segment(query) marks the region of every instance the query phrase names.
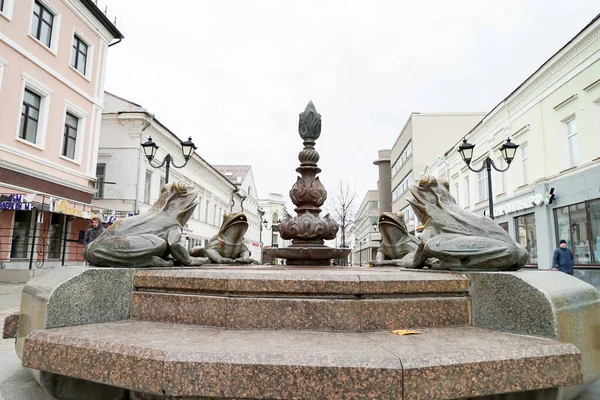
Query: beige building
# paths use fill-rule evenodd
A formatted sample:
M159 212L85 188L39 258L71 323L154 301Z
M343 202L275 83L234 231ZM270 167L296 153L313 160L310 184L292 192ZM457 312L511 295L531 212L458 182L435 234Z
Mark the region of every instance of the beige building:
M90 216L96 169L96 160L103 100L106 64L109 46L118 43L123 36L113 22L90 0L0 0L0 192L4 211L0 218L0 260L3 268L31 268L81 261L81 249L77 242L87 226L86 218Z
M409 185L430 167L447 149L481 120L486 113L412 113L404 126L390 151L391 174L392 208L393 212L401 211L405 213L405 218L410 232L415 230L414 216L406 200Z
M488 156L500 167L505 166L499 149L508 137L520 147L509 169L505 173L493 172L492 183L495 219L515 240L527 247L529 254L529 264L546 269L551 267L551 256L560 239L565 239L575 255L576 267L600 266L600 127L600 16L596 16L586 27L542 65L493 109L472 129L465 130L464 134L470 143L475 145L472 164L473 169L478 169ZM460 142L457 139L445 158L435 167L438 172L448 171L452 193L460 205L481 214L488 213L488 184L486 172L476 173L469 170L456 150ZM553 190L555 197L550 204L548 193Z
M261 243L263 247L262 255L260 259L263 263L280 263L282 259L273 259L263 250L270 248L282 248L290 245L292 241L282 239L278 229L280 222L289 216L287 209L285 200L283 194L273 193L269 193L266 198L258 200L258 209L262 219L261 230Z

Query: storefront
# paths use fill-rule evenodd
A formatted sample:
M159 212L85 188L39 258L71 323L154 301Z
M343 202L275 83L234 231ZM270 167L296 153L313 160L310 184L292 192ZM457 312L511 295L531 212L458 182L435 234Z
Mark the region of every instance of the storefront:
M109 219L110 211L97 209L90 204L77 202L53 196L34 193L15 192L11 193L0 193L0 267L12 269L30 269L62 265L83 263L83 240L92 215L103 216L102 221Z

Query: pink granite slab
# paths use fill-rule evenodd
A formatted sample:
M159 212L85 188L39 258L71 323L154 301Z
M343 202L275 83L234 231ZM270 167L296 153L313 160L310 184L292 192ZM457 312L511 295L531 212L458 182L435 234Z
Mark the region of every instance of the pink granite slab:
M471 327L460 327L443 329L424 329L420 335L397 336L386 333L375 333L368 335L375 341L401 358L404 371L404 396L408 399L452 399L566 386L583 382L581 359L581 353L571 344L545 339Z
M8 315L4 320L2 336L3 339L16 338L17 334L20 316L19 311Z
M144 392L177 396L236 397L247 398L380 398L401 399L403 391L405 399L450 399L546 388L577 384L582 381L581 355L573 345L550 340L471 327L434 329L423 329L420 335L398 336L388 332L366 333L315 332L307 331L246 331L188 325L155 323L131 320L73 327L57 328L31 333L25 341L23 366Z

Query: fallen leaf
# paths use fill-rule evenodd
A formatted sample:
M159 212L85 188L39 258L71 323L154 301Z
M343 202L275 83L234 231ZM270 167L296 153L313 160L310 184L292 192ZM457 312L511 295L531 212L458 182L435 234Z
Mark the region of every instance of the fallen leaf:
M422 332L414 330L392 330L391 333L402 336L403 335L421 334Z

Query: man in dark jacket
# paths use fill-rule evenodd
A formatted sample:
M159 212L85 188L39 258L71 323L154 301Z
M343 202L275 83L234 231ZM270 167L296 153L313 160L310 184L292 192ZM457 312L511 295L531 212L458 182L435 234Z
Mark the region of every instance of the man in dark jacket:
M92 220L92 225L93 226L88 229L84 238L83 243L86 246L93 241L102 233L104 229L102 225L97 217L93 217Z
M568 274L573 275L574 271L574 258L571 249L567 247L567 242L564 240L560 240L559 248L555 249L553 257L552 268L554 270L560 270L560 271Z

